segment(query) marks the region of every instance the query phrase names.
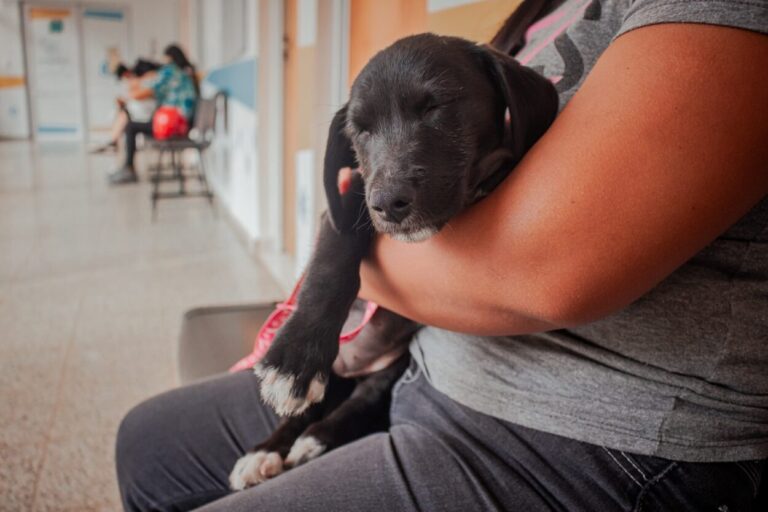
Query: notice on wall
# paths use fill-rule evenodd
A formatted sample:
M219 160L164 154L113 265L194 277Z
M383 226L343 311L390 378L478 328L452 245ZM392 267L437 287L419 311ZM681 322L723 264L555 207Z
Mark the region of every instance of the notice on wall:
M28 9L27 18L30 70L33 78L32 85L32 98L35 121L35 129L38 135L53 137L79 137L82 132L82 115L78 52L78 36L72 11L64 8L33 8Z

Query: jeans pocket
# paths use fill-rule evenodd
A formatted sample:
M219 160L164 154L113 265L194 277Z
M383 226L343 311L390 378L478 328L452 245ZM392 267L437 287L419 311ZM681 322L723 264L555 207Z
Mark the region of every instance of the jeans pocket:
M758 494L762 480L764 461L760 460L751 460L749 461L741 461L733 463L748 481L753 491L752 497L756 497Z
M673 468L675 463L669 460L656 457L631 454L622 450L612 449L602 446L602 448L609 458L614 466L618 469L635 485L640 489L645 488L647 484L658 480L667 472Z
M710 463L672 462L650 457L630 455L642 470L646 467L642 464L649 461L654 464L659 460L667 462L668 466L649 479L638 494L633 512L648 512L660 510L708 510L726 512L741 512L753 510L754 501L760 487L764 462L759 460L724 463L716 462Z

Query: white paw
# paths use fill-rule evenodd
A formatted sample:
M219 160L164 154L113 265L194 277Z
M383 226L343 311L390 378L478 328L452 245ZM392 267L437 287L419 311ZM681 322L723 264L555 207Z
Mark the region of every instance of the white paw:
M322 400L325 392L325 381L318 375L312 379L306 397L300 398L293 395L294 376L281 374L275 368L258 365L253 370L261 380L261 395L265 402L272 406L280 416L298 415L304 412L309 406Z
M293 467L307 462L316 458L324 452L326 448L318 439L312 436L302 436L297 439L292 446L288 455L285 461L286 466Z
M283 472L283 461L280 455L276 452L259 451L248 453L239 459L236 463L229 477L230 487L234 490L241 490L258 484L276 476Z

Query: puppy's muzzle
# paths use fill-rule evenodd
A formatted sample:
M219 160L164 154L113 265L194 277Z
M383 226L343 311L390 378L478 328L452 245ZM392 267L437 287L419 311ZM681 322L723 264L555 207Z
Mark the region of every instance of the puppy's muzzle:
M415 197L416 193L415 188L407 184L397 184L384 187L371 191L370 195L368 199L368 204L373 214L377 216L382 220L396 224L400 224L410 215Z

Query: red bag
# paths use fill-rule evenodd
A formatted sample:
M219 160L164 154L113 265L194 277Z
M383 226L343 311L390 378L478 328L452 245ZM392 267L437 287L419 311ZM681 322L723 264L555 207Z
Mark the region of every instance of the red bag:
M155 111L152 121L153 134L154 138L159 140L177 137L183 137L187 135L189 129L187 120L180 110L174 107L168 106L161 106Z

